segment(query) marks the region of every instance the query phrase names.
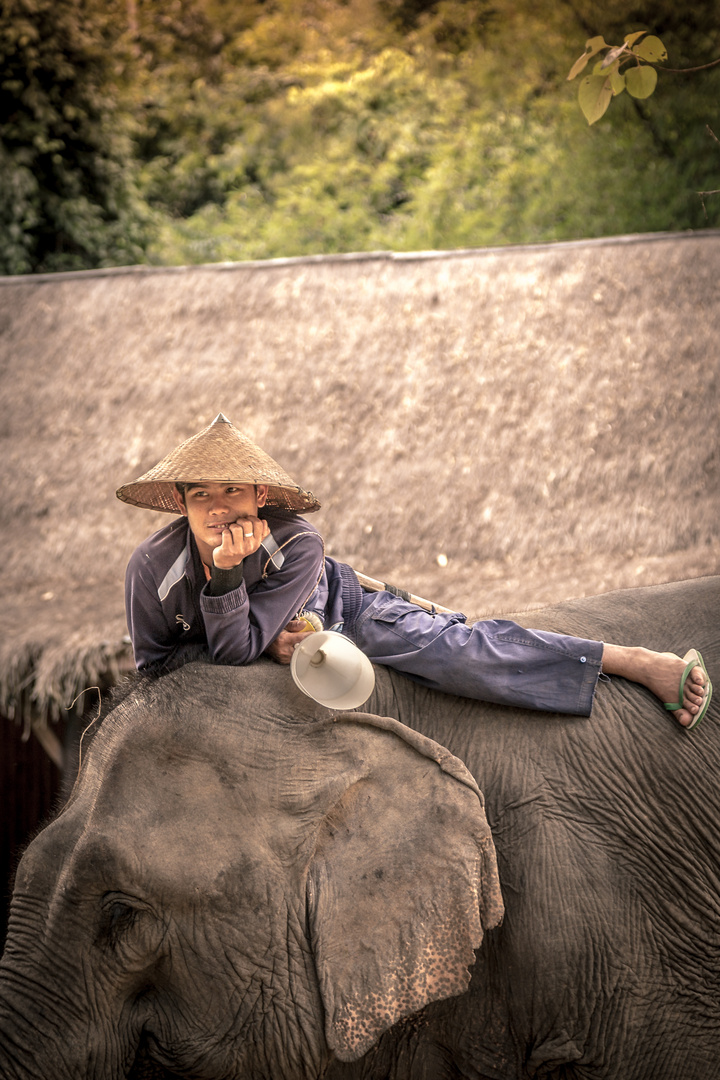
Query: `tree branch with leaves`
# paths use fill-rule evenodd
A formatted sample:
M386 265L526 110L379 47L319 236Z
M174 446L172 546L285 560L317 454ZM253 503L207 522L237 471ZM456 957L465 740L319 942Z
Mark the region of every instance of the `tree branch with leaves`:
M574 63L567 77L570 82L585 70L589 62L606 50L605 55L597 60L591 73L581 80L578 93L579 104L589 124L593 124L605 114L613 97L617 96L626 90L631 97L644 100L653 94L658 80L658 69L652 65L666 61L668 54L663 42L648 31L642 30L626 35L622 45L610 46L601 34L586 40L584 52ZM706 70L720 64L720 58L705 64L690 68L677 69L664 67L659 70L670 73L683 74Z
M605 51L605 55L595 63L592 73L582 79L579 86L578 97L580 107L590 126L604 115L612 99L626 90L630 96L639 99L649 98L655 90L658 77L654 64L667 59L667 52L661 40L644 30L625 35L623 45L610 46L601 35L588 39L583 53L574 64L567 77L571 81L584 71L590 61Z

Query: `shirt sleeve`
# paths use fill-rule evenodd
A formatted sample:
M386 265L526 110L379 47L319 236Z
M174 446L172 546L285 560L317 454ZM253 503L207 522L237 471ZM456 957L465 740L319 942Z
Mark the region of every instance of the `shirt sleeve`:
M249 591L244 580L237 588L218 596L211 595L208 585L203 588L200 601L211 659L217 663L237 666L250 663L259 657L303 606L316 589L324 566L323 541L318 532L299 532L282 547L284 558L282 568L272 571Z
M132 644L136 666L140 671L160 668L172 658L178 647L177 638L170 634L150 567L142 550L136 549L128 564L125 582L125 601L127 625Z

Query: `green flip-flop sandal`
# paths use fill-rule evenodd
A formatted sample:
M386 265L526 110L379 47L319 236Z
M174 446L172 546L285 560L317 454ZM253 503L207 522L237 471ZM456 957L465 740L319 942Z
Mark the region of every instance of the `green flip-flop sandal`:
M696 727L705 716L712 697L712 685L708 673L701 655L697 650L691 648L682 659L687 663L681 678L679 698L679 703L665 703L664 708L670 711L676 711L683 708L683 698L684 686L691 671L697 666L701 667L706 677L705 692L703 702L690 724L685 726L685 730L689 731Z

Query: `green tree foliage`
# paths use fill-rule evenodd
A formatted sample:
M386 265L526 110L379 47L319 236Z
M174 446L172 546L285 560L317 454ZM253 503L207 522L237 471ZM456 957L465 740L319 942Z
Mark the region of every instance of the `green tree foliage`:
M144 257L143 217L137 200L133 200L125 158L131 147L119 135L117 115L112 102L111 59L112 27L102 9L82 0L3 0L0 17L0 272L13 274L33 271L73 269L139 261Z
M108 150L98 155L116 179L124 177L115 148L120 133L129 141L128 163L143 203L122 202L124 218L96 212L97 237L108 227L130 238L129 223L151 215L154 231L147 258L158 263L190 263L380 249L411 250L485 246L720 225L720 206L696 193L719 187L720 147L706 133L716 122L720 72L711 70L688 76L663 73L651 98L620 93L601 121L589 129L565 80L583 40L660 39L677 69L720 57L720 32L711 0L701 0L689 12L669 0L636 0L631 17L621 0L396 0L110 0L102 22L94 11L90 38L97 45L91 99L103 98L109 77L114 87L114 121L100 125ZM34 165L19 159L28 144L25 135L14 144L15 162L8 185L18 245L23 243L38 214ZM52 0L53 12L78 11L101 0ZM50 6L51 0L7 0L15 10ZM607 77L628 79L623 56ZM599 64L607 50L597 49L589 63Z
M223 76L195 83L183 117L200 123L194 148L201 153L183 157L186 135L166 127L166 156L147 163L148 193L163 219L154 258L174 262L212 261L349 250L451 248L697 227L720 222L716 207L709 205L707 217L697 191L708 187L720 160L705 132L716 83L680 84L655 96L652 109L636 98L618 106L602 132L588 131L564 87L575 44L571 34L594 29L592 4L572 15L546 2L490 5L479 2L391 3L351 0L347 4L287 1L254 6L240 31L227 36L217 55ZM678 54L715 47L709 11L703 25L712 35L704 40L668 7L660 20ZM620 3L608 14L608 36L624 23L625 13Z

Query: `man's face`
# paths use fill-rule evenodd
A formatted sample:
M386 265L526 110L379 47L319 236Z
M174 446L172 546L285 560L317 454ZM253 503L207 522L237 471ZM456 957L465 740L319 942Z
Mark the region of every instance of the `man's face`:
M212 550L221 544L223 527L240 519L258 516L258 508L265 505L267 494L267 485L259 485L209 481L202 483L187 485L184 497L175 491L174 495L179 511L187 517L203 561L212 562Z

